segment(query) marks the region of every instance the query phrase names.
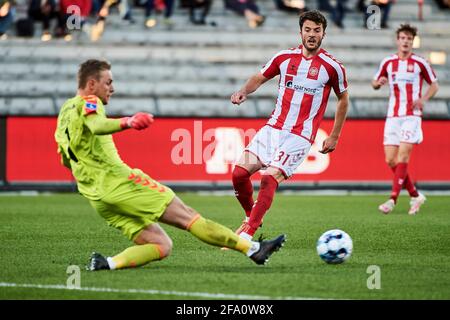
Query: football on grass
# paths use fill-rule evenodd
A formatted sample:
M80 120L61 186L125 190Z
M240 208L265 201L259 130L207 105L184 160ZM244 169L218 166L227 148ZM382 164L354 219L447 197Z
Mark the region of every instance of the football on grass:
M321 235L317 242L317 252L321 259L327 263L332 264L338 264L342 263L350 258L353 249L353 245L351 237L344 231L337 229L327 231Z

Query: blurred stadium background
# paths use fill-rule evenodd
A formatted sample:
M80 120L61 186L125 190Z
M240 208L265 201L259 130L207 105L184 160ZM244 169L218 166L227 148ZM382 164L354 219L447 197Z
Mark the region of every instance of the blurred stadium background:
M237 129L257 129L265 122L273 107L277 92L275 79L266 84L244 104L237 109L229 101L229 97L276 52L299 44L298 15L277 10L273 0L260 0L256 2L267 19L262 27L250 29L244 18L226 9L223 1L215 0L207 20L218 25L191 25L187 10L176 3L171 25L160 23L150 30L144 27L144 12L142 8L133 7L134 24L124 21L114 6L107 17L104 33L97 41L92 41L88 21L82 31L72 31L71 40L56 37L48 41L41 41L41 23L35 23L35 35L30 38L17 37L13 26L0 41L0 189L9 191L20 190L75 190L74 182L69 172L60 165L53 136L58 111L63 102L76 93L76 74L79 63L89 58L104 58L112 62L116 93L107 109L110 116L122 116L145 110L158 117L153 128L144 133L123 132L114 137L121 155L126 162L145 171L178 190L215 189L231 190L231 166L246 142ZM421 190L450 190L450 78L450 10L439 6L437 1L397 0L393 3L387 28L376 30L364 29L362 13L357 10L357 0L348 0L343 30L330 21L323 47L340 60L347 68L351 101L347 122L337 150L329 155L320 155L315 148L296 176L281 188L288 189L390 190L391 173L384 161L382 146L382 133L388 98L388 88L376 91L371 88L370 82L382 58L395 52L395 30L400 23L410 22L419 28L415 52L430 60L439 78L440 89L436 97L426 105L424 119L424 143L415 149L410 167L411 174ZM331 129L335 107L332 94L317 145ZM17 0L15 21L27 15L27 1ZM305 0L308 9L318 8L318 1Z

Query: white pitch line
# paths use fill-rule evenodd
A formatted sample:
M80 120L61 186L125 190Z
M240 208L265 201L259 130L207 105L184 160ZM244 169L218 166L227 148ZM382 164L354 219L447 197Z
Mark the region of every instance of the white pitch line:
M323 298L305 297L278 297L258 295L232 294L217 293L197 292L170 291L164 290L142 289L126 289L104 288L88 287L72 288L62 285L27 284L10 283L0 282L0 287L19 288L51 289L63 290L78 291L103 292L114 293L122 293L158 295L191 297L215 299L247 300L324 300ZM325 300L331 300L330 298Z

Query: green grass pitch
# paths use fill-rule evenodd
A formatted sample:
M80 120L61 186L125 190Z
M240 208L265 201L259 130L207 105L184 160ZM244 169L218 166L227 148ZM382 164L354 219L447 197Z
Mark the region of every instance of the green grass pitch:
M114 255L132 244L116 230L108 226L93 210L82 196L73 194L64 195L0 196L0 299L213 299L215 294L231 295L227 298L238 295L271 297L351 299L450 299L450 197L430 196L418 216L408 216L408 197L402 195L394 212L385 216L376 211L378 204L385 200L385 196L311 196L278 194L269 213L265 217L262 233L269 238L286 232L288 240L282 250L274 254L266 266L258 266L241 254L205 245L188 233L169 226L163 226L175 242L172 255L163 261L157 261L140 268L115 271L85 272L84 267L91 252L97 251L107 255ZM204 215L233 229L239 226L243 215L234 196L204 196L181 192L181 198ZM347 232L353 238L354 248L352 257L342 265L326 265L316 254L316 241L325 230L339 228ZM65 286L69 275L65 272L70 264L82 267L80 279L82 288L109 288L119 290L115 292L60 290L45 287L7 287L6 284L53 285ZM381 289L368 289L367 280L372 275L366 272L370 265L379 266ZM157 290L138 294L129 289ZM195 296L195 292L209 294L213 296Z

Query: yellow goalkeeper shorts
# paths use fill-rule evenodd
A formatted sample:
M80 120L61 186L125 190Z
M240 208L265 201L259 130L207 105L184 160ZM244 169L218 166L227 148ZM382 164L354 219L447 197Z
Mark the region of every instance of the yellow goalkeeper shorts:
M134 240L138 235L140 231L149 225L157 222L173 199L176 194L169 188L156 181L138 169L132 169L127 180L125 180L100 200L90 200L91 204L102 217L106 220L109 225L118 229L130 240Z

